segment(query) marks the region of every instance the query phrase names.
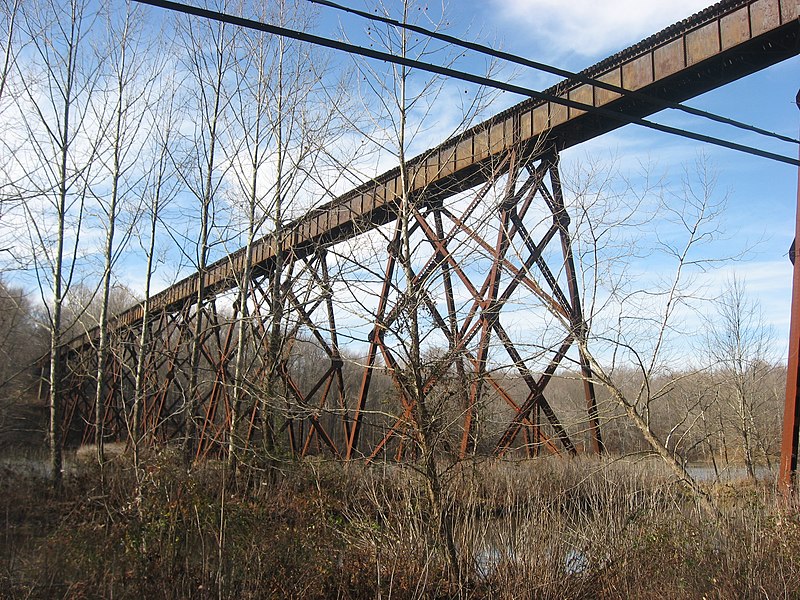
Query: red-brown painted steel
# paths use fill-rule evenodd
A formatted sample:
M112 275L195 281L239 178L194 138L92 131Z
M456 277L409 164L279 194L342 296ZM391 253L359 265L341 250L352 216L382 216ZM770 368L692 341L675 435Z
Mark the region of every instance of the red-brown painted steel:
M570 297L572 332L578 346L579 361L589 420L591 450L598 455L603 448L597 405L591 368L585 352L586 336L586 327L581 306L581 302L572 250L572 245L568 229L570 219L564 203L559 171L556 157L551 165L551 178L553 190L553 203L554 218L559 232L564 260L565 273Z
M800 431L800 370L800 262L797 255L797 245L800 238L800 169L798 169L798 184L795 227L795 237L790 250L790 258L793 265L793 287L791 305L791 314L786 388L782 437L779 483L785 496L789 496L793 493L796 482L794 480L798 462L798 447ZM797 105L800 110L800 90L797 96Z

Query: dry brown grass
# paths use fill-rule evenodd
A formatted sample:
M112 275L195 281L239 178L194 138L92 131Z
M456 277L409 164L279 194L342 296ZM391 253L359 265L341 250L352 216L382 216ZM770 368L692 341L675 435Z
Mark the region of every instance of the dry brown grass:
M423 482L411 468L391 464L369 466L319 462L286 465L277 474L246 468L232 487L222 465L210 462L187 473L176 456L164 453L147 458L138 477L123 455L114 459L103 490L91 461L67 479L64 495L55 498L42 478L5 468L0 499L4 528L0 541L0 597L18 598L501 598L790 598L800 596L800 520L796 511L781 506L769 485L730 485L714 489L724 516L718 521L703 519L687 495L653 461L573 460L461 463L445 473L446 507L454 519L461 563L460 577L448 578L443 552L427 513Z

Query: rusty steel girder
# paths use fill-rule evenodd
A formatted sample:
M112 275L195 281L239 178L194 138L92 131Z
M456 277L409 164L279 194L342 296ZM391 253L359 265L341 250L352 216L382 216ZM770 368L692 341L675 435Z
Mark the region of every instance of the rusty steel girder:
M783 421L779 483L783 493L788 498L792 493L796 484L794 480L798 462L798 448L800 432L800 262L797 258L797 241L800 234L800 169L799 167L795 230L795 237L788 254L793 266L793 280L792 293L786 389ZM796 103L800 110L800 91L797 92Z

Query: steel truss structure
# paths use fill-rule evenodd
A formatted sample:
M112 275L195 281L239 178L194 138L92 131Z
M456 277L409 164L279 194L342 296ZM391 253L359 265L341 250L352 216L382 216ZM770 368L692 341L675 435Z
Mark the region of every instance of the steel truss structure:
M190 436L197 458L225 449L230 435L241 450L282 439L295 457L322 452L344 459L402 456L416 451L421 407L428 411L443 444L454 454L596 450L603 447L589 363L581 351L586 331L581 307L580 276L573 257L569 212L559 181L558 152L620 126L625 122L555 102L527 100L407 162L404 174L396 168L324 205L255 244L251 251L253 279L242 284L246 254L241 249L151 298L147 320L142 305L119 314L111 324L113 350L107 364L104 425L108 439L128 439L134 421L148 444ZM657 112L668 102L681 101L798 54L800 26L797 0L725 0L583 71L581 81L567 80L547 91L551 96L637 118ZM96 330L66 343L68 400L63 416L64 439L88 442L93 436ZM558 370L575 374L583 383L582 414L563 412L547 398ZM145 359L146 386L138 414L131 415L136 362L141 356ZM797 418L784 436L784 470L796 468ZM411 328L421 331L422 347L414 349L407 342ZM586 77L636 93L623 94L586 82ZM426 353L423 372L410 373L419 351ZM195 357L191 339L198 323L203 334ZM236 357L241 335L248 351ZM800 339L800 327L793 327L792 339Z
M142 325L117 330L106 369L105 430L108 440L127 440L132 422L134 375L139 353L146 353L147 388L141 408L141 434L149 443L184 436L188 418L193 420L198 458L225 450L232 431L244 450L276 433L285 435L284 447L297 457L321 451L338 458L376 457L386 452L399 458L415 449L417 397L408 388L407 318L413 310L428 341L423 397L447 424L440 433L452 440L451 449L463 457L481 446L500 455L519 448L529 455L545 450L574 453L578 444L599 453L602 443L589 363L579 349L571 353L585 332L569 230L570 220L559 181L558 154L552 149L533 159L514 149L494 163L486 183L464 192L413 203L406 227L415 250L408 261L399 256L403 219L300 257L288 251L280 262L280 337L270 336L273 273L265 270L250 283L246 315L227 293L209 296L201 308L189 302L178 310L159 312L149 324L146 347L140 344ZM94 388L90 374L96 372L96 354L89 344L70 354L70 398L63 425L88 444L94 436ZM547 400L547 386L560 366L583 373L586 416L566 424ZM518 306L523 297L527 316L537 312L547 321L548 339L537 341L515 334L503 317L503 308ZM198 317L204 320L199 377L203 384L193 387L190 381L191 333ZM234 367L240 319L245 319L248 352L237 383ZM245 388L242 425L232 429L234 386ZM363 357L345 349L360 337L365 344ZM409 289L419 290L410 306ZM523 381L524 394L511 387ZM264 382L278 381L269 392ZM342 345L342 331L351 340ZM189 403L192 388L198 396ZM265 426L267 413L274 424Z

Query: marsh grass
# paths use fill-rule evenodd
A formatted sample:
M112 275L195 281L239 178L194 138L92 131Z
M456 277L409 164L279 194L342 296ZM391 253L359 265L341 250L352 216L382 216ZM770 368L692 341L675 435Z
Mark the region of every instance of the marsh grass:
M177 455L167 452L146 457L137 473L123 454L113 458L102 490L94 464L88 460L69 472L62 496L55 497L41 477L2 466L0 596L11 598L617 598L791 598L800 596L800 522L797 511L780 504L770 484L719 484L710 488L723 514L719 520L705 519L685 492L655 461L596 459L462 462L445 471L446 509L453 518L461 565L458 577L449 576L444 553L428 512L422 477L408 466L348 464L313 461L286 464L276 472L246 466L232 485L223 464L208 462L187 473Z

